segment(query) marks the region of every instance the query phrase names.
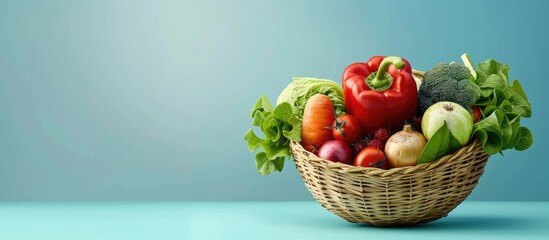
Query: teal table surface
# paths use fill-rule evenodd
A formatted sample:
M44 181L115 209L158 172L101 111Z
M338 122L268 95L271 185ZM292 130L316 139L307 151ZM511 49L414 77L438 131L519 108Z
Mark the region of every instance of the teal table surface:
M446 217L437 221L412 227L398 228L381 228L358 224L349 223L327 211L315 202L122 202L74 203L6 202L0 203L0 239L168 239L328 239L332 240L341 239L475 239L549 239L549 202L473 202L465 201Z

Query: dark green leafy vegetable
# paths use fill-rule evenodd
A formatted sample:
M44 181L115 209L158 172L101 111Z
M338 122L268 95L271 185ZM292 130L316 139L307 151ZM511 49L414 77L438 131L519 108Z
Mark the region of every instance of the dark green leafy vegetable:
M252 110L251 114L253 126L259 127L264 136L264 139L256 135L253 129L249 129L244 136L244 140L247 141L248 149L252 152L258 151L255 156L256 166L260 174L267 175L275 171L282 171L284 164L284 160L291 157L289 144L290 140L301 141L301 122L298 117L298 109L287 102L283 102L274 107L271 105L266 96L263 96L257 101Z
M528 149L531 145L533 141L533 137L532 134L528 128L520 126L517 137L518 140L516 141L515 148L516 150L521 151Z
M473 136L477 137L482 143L484 143L483 147L485 152L491 154L498 153L503 146L503 140L502 135L503 133L501 123L502 119L501 115L503 114L501 110L495 110L494 112L484 119L473 126Z
M490 59L482 63L478 64L478 69L470 69L476 73L475 83L480 87L481 95L475 104L480 107L481 113L484 118L475 124L473 130L473 136L479 139L483 145L484 151L488 154L502 153L503 150L510 149L514 149L520 151L528 149L533 144L533 136L530 130L520 124L521 117L527 118L531 117L531 106L523 89L519 81L515 80L510 84L508 73L510 69L508 65ZM472 66L466 53L462 58L467 66Z

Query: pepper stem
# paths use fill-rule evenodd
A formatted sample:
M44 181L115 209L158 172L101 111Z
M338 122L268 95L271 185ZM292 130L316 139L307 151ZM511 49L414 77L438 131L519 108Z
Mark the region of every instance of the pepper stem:
M368 76L366 80L368 84L369 84L371 88L379 91L383 91L389 88L392 84L392 77L386 72L391 64L397 69L401 69L405 67L405 64L401 57L395 56L388 56L383 59L379 66L378 71L373 73Z

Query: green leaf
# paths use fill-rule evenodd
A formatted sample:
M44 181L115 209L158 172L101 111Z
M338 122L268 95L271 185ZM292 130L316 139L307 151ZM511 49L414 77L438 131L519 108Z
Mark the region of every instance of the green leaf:
M488 154L492 155L499 152L502 148L503 145L502 132L500 121L503 121L502 116L501 110L497 109L498 110L493 111L489 116L476 123L473 127L473 135L480 140L483 146L484 151Z
M477 76L477 82L481 89L481 97L474 103L482 107L482 113L486 118L475 124L473 134L477 138L482 142L485 152L489 154L494 154L503 150L514 148L517 150L523 150L528 148L533 142L532 134L527 128L520 126L520 117L531 117L531 106L523 89L519 81L515 80L509 85L509 65L507 65L491 59L477 65L480 67L476 70Z
M499 89L506 88L508 85L507 79L504 79L500 76L496 74L492 74L488 76L487 77L481 86L482 88L486 88Z
M289 103L285 102L281 103L282 104L277 105L273 112L274 117L281 121L287 122L294 114L293 113L292 107Z
M282 133L283 133L283 136L291 140L299 142L301 141L301 129L302 121L300 120L294 115L288 120L287 124L284 125Z
M505 115L501 114L502 120L501 126L501 130L502 134L501 133L502 143L502 149L501 149L502 151L504 147L510 143L508 142L512 142L513 130L511 125L509 122L509 121Z
M457 150L462 147L459 141L450 131L450 137L449 135L450 140L448 150L444 155L440 156L441 157L445 155L453 153Z
M301 141L301 120L297 118L296 112L298 112L297 108L286 102L284 102L276 106L274 110L273 114L275 118L283 122L282 131L283 136L292 140L297 141Z
M509 99L509 101L512 105L512 112L514 112L522 116L527 118L531 117L531 107L529 102L524 98L518 94L514 94L516 95L512 95Z
M282 138L275 144L280 145L288 146L289 149L289 147L290 139L289 139L285 137Z
M262 96L262 97L258 99L258 100L252 109L251 114L251 116L253 119L257 111L262 111L260 112L266 111L270 112L274 109L268 100L267 96Z
M515 148L515 147L517 144L519 139L518 134L520 127L520 122L518 117L517 120L510 120L510 123L512 131L511 139L507 144L503 146L503 149L510 149Z
M254 126L261 126L263 122L265 117L263 116L271 114L268 112L256 111L253 117L252 124Z
M512 83L511 87L515 92L515 93L523 98L527 101L528 101L526 94L523 89L519 81L518 80L514 80Z
M298 117L299 111L296 107L288 103L281 103L274 108L269 102L266 96L262 96L255 104L252 110L252 125L259 127L265 139L258 137L251 128L244 134L244 139L247 143L249 150L253 152L259 150L255 156L255 161L257 169L260 174L267 175L275 171L282 171L284 164L284 160L291 157L290 148L290 140L301 141L301 121Z
M497 132L498 134L502 134L501 126L503 115L501 109L497 108L495 108L487 117L480 121L475 124L475 126L479 128L488 129L491 131Z
M280 172L280 170L281 172L284 166L284 162L285 158L283 157L278 157L273 160L272 161L274 165L275 169L276 170Z
M497 153L501 151L503 143L503 141L500 135L495 132L489 131L485 131L481 129L478 129L478 130L474 132L476 138L477 137L483 144L483 148L486 153L490 155L496 154Z
M259 152L255 155L255 159L256 167L257 168L259 173L263 175L268 175L274 171L275 170L275 166L273 162L269 160L264 152Z
M244 140L247 141L248 148L251 152L255 152L261 145L265 140L260 138L256 135L252 129L249 129L244 136Z
M488 88L481 88L481 97L476 101L482 102L484 98L488 98L490 100L492 99L488 97L492 94L493 90L494 89Z
M296 112L298 112L297 108L286 102L284 102L276 106L274 110L274 117L285 123L282 128L282 132L283 136L292 140L297 141L301 141L301 120L297 118Z
M446 120L443 125L438 129L427 143L421 154L420 158L418 159L417 164L429 163L434 161L460 148L460 144L458 140L453 136L448 128Z
M520 115L517 114L513 112L506 112L505 115L509 120L510 124L512 124L516 121L520 122Z
M505 100L508 99L509 95L507 94L508 92L501 89L501 88L493 89L496 96L496 100L497 100L496 106L498 106L502 105Z
M263 152L260 152L255 155L256 168L257 168L259 173L263 175L268 175L275 171L282 171L283 169L285 157L277 157L273 159L269 159L267 155Z
M261 129L263 133L268 141L275 142L279 140L282 136L281 123L272 115L268 115L264 120L261 126Z
M496 74L507 81L508 77L509 66L505 64L500 63L492 59L490 59L486 61L478 64L479 68L478 71L480 71L487 75L494 74Z
M515 144L515 149L518 151L522 151L527 149L532 145L533 141L533 136L531 132L528 128L524 127L520 127L517 136L518 134L518 140L516 146Z
M514 111L513 110L513 106L510 101L506 100L504 100L499 104L498 108L502 110L503 113L510 112Z
M488 116L492 114L497 110L502 110L500 109L496 106L494 106L490 105L490 106L485 107L483 113L484 116Z
M489 94L485 96L483 95L476 101L475 105L480 106L497 106L497 97L494 89L488 88L480 90L483 91L487 91Z
M287 144L283 144L273 143L269 141L264 141L261 145L261 146L265 152L268 159L273 159L277 157L290 157L291 155L289 149L289 145Z

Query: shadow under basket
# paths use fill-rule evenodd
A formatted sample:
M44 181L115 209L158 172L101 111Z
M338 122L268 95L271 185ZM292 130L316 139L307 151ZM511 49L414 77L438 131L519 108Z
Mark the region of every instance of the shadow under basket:
M397 168L386 170L374 168L357 167L345 164L332 162L318 157L314 154L306 150L297 142L291 142L291 151L297 168L306 186L318 203L331 212L350 222L357 223L363 223L378 226L402 226L429 222L444 217L470 195L484 171L489 156L483 150L479 142L475 141L461 148L454 153L443 157L431 163L408 167Z

